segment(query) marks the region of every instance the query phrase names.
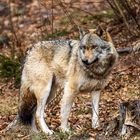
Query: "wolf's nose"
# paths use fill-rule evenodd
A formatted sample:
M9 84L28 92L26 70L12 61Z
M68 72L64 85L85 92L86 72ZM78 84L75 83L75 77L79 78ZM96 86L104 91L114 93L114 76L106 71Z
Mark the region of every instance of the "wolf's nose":
M82 60L83 63L87 65L89 65L88 60Z

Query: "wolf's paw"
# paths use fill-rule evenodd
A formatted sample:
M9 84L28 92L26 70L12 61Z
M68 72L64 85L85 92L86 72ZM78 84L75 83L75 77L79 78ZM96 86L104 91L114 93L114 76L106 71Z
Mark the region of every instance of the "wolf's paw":
M70 132L70 131L69 127L60 126L60 128L62 131L63 132Z
M55 132L53 130L49 130L48 129L47 134L51 135Z
M92 124L92 128L95 129L99 128L100 126L99 122L94 123Z
M51 135L55 132L52 130L48 129L44 131L43 132L48 135Z

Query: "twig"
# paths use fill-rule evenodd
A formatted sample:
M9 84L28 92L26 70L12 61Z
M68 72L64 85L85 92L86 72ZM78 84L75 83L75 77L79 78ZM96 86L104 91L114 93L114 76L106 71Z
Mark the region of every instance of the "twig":
M19 118L18 114L14 119L3 131L3 132L7 132L8 131L15 126L16 126L17 123L19 119Z
M121 19L120 14L119 16L118 9L113 5L112 1L108 0L107 1L113 10L115 14L118 18L119 19Z
M114 2L120 13L123 18L124 21L126 25L129 32L131 33L131 31L129 25L125 16L119 5L118 1L116 0L114 0Z
M117 71L116 71L111 74L119 74L117 73L121 74L119 73L124 72L131 68L133 68L133 66L128 66L130 67Z
M54 37L53 34L54 27L53 26L53 0L52 1L52 23L51 21L52 27L52 37Z
M70 22L74 27L74 28L78 30L78 26L77 25L74 21L72 16L70 15L66 9L66 8L61 1L62 0L59 0L59 4L64 12L68 18Z
M130 6L128 1L121 1L121 3L125 9L126 9L128 13L132 18L135 22L138 27L138 29L140 29L140 25L136 19L133 13L131 12L132 10L131 6Z
M8 7L10 12L9 15L9 20L11 27L11 31L13 34L16 42L16 46L20 45L19 44L19 41L15 31L14 26L12 20L11 8L10 4L10 0L8 0Z
M126 125L132 126L138 129L139 130L140 130L140 126L135 123L131 122L132 121L129 121L125 122L125 126Z
M93 16L95 15L83 9L77 7L71 6L69 7L75 9L76 9L80 11L84 12L92 16Z
M41 15L41 20L44 26L43 19L43 17L41 13L41 7L43 7L47 10L45 6L45 5L42 0L38 0L39 7L40 17ZM48 31L47 27L45 25L46 28L45 28L48 35ZM44 28L43 27L43 29L44 29Z

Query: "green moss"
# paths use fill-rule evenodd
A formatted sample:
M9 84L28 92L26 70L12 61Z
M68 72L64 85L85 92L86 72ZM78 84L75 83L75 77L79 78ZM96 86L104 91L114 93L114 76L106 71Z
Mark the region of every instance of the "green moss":
M4 79L5 82L7 82L11 79L14 78L15 82L15 86L18 86L20 82L20 73L21 65L19 61L17 60L12 60L12 59L2 55L0 55L0 78Z

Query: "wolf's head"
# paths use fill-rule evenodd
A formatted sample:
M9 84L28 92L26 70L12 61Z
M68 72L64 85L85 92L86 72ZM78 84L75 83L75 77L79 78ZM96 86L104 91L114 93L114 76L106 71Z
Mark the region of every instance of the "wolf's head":
M110 67L114 64L117 57L117 53L113 45L112 40L108 32L102 32L104 31L100 29L96 30L86 33L82 30L80 28L80 41L79 52L79 56L81 61L85 67L91 67L91 66L96 69L97 73L103 73L100 71L104 71L109 68L106 67ZM104 34L106 39L103 39L103 36Z

